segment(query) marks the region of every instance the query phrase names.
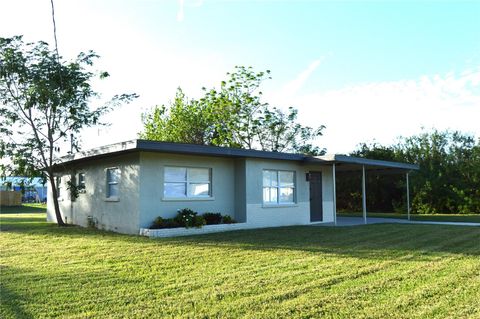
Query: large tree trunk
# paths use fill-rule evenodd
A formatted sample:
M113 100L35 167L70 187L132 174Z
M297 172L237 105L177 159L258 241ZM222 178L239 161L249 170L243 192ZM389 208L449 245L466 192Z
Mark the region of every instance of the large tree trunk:
M52 192L53 201L54 205L56 219L59 226L66 226L61 215L58 201L58 197L57 186L55 182L55 178L52 173L49 173L48 175Z

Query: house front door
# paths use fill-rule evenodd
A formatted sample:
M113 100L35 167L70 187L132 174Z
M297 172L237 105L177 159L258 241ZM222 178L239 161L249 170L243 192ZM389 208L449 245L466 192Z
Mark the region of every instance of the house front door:
M309 185L310 183L310 221L313 222L323 221L322 188L322 172L310 172Z

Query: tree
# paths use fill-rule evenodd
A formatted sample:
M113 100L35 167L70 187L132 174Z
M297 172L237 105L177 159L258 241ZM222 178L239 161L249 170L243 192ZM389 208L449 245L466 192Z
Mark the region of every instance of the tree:
M2 165L3 175L9 172L29 176L44 175L48 180L52 190L56 218L59 225L64 225L57 200L57 188L54 172L54 165L62 162L58 155L59 144L66 141L70 134L79 133L82 128L98 124L101 116L121 103L130 101L137 96L133 94L116 95L109 102L95 109L90 108L89 102L98 95L91 87L90 81L98 75L102 78L109 77L107 72L94 73L88 70L98 56L92 51L85 53L81 52L74 61L64 62L45 42L31 43L24 43L20 35L10 38L0 38L0 117L2 124L0 131L1 138L0 147L0 155L3 160L6 156L9 161Z
M296 152L310 154L320 154L325 151L312 145L311 141L322 135L323 125L315 129L303 126L296 122L298 111L291 106L287 113L262 101L260 87L264 80L271 79L270 71L260 72L254 72L252 68L236 67L234 73L227 73L228 79L221 82L219 89L204 89L204 96L197 100L188 100L182 90L178 89L175 99L168 107L164 105L156 108L151 112L143 115L144 129L140 136L147 139L176 142L221 146L282 152Z
M480 139L476 141L473 136L456 131L443 131L434 130L405 138L400 138L397 144L389 146L384 146L376 144L361 144L358 150L354 151L351 155L375 159L415 163L419 164L420 170L411 173L410 183L412 202L412 212L417 213L480 213ZM388 211L393 210L405 201L405 185L403 179L393 176L374 176L367 174L368 183L367 194L369 205L373 210ZM359 176L350 176L343 179L339 176L338 188L339 204L340 208L349 209L358 207L358 199L360 195Z
M414 194L412 206L416 211L424 213L480 213L480 140L475 141L474 136L455 131L442 131L435 130L403 139L401 143L396 146L399 157L406 161L418 163L420 167L419 171L412 174L412 189Z
M151 113L143 114L142 119L144 123L144 131L141 136L148 139L164 141L179 142L194 144L211 144L211 121L207 118L208 110L204 109L205 104L200 104L194 100L188 100L182 90L178 88L174 99L169 108L162 106L158 106L153 109Z

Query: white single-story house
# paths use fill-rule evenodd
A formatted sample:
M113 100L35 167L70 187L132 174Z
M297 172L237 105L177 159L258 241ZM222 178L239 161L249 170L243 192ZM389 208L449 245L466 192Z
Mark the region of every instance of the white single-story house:
M95 220L99 228L130 234L138 234L141 228L148 228L156 217L170 218L175 216L178 209L189 208L201 214L205 212L218 212L232 217L238 222L253 228L336 222L336 199L335 172L339 170L363 170L363 175L370 170L382 170L405 174L408 182L408 171L419 169L418 165L351 157L343 155L310 156L295 154L151 141L138 139L114 144L71 155L55 166L59 182L59 202L62 216L67 223L87 226L90 220ZM47 221L56 221L50 189L47 204ZM67 188L72 181L80 191L77 198L72 198ZM364 216L366 211L364 195ZM365 195L365 181L363 189Z

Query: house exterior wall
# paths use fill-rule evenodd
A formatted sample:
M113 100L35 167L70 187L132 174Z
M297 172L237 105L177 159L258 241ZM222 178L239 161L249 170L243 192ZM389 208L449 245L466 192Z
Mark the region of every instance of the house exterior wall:
M177 154L142 152L140 154L140 227L149 227L155 218L159 216L163 218L171 218L175 216L178 209L189 208L199 213L210 212L217 212L237 218L235 214L236 206L235 160L230 158L199 156L193 156ZM212 198L173 199L166 199L164 196L164 166L170 166L206 168L211 168L211 182Z
M62 215L67 222L86 227L88 225L87 220L87 216L92 216L97 223L97 228L124 233L138 234L139 226L139 154L127 154L94 161L83 164L63 173L59 173L61 176L61 195L59 199L59 204ZM111 200L106 198L106 168L116 167L120 170L119 193L118 200ZM85 192L79 194L78 198L72 200L67 189L67 183L72 177L72 173L76 177L78 173L85 173ZM48 192L47 209L47 221L56 222L51 189L49 188Z
M308 224L310 223L309 196L309 189L308 183L305 179L306 170L302 165L296 162L275 160L246 159L246 181L247 187L246 191L247 215L247 223L257 226L267 227ZM265 205L263 202L263 181L262 177L264 169L295 171L295 203L283 205Z

